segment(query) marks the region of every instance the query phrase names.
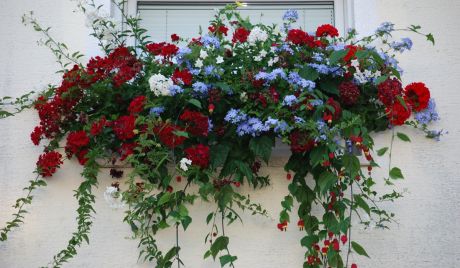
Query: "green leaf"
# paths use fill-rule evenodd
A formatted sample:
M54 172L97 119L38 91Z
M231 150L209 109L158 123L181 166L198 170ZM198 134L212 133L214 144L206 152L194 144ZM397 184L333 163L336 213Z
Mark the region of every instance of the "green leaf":
M213 257L215 260L215 258L220 250L221 251L227 248L229 242L229 238L225 236L221 236L217 238L211 246L210 250Z
M199 100L195 99L191 99L190 98L189 103L195 106L200 109L202 109L202 106Z
M182 225L184 229L184 231L185 231L192 221L192 218L189 216L185 216L181 221Z
M184 137L189 138L189 134L187 132L183 131L174 131L174 133L173 131L174 135L181 137Z
M320 189L323 194L337 181L337 177L333 173L326 171L321 174L320 175L317 183Z
M388 79L388 76L386 75L385 75L378 77L375 81L375 85L379 85L380 84Z
M378 150L377 151L377 155L380 156L384 155L386 153L389 148L388 147L384 147Z
M344 154L342 158L343 164L343 165L346 169L350 171L350 173L355 173L359 171L360 169L360 164L359 160L355 155L349 154Z
M351 244L354 251L360 255L366 256L366 257L370 258L369 256L362 246L357 243L353 241L352 240Z
M320 82L320 88L327 93L329 93L337 95L339 94L338 88L337 84L332 81L328 79Z
M222 267L224 267L226 264L231 263L232 263L237 260L237 256L225 255L224 255L219 258L221 266Z
M434 35L433 37L432 33L430 33L426 35L427 40L430 41L434 46L435 44Z
M355 203L367 213L370 215L370 208L369 206L360 195L353 195Z
M348 49L346 50L339 50L332 52L329 58L330 65L333 65L337 63L347 55L348 51Z
M263 137L256 137L251 139L249 145L250 150L256 155L261 157L267 164L269 161L274 143L272 139L270 137L266 136L261 136Z
M212 213L209 213L206 219L206 223L209 224L209 223L212 219L214 214L214 212L210 212Z
M300 242L302 246L309 248L313 245L313 244L318 243L319 239L318 236L314 235L307 235L302 238Z
M397 132L397 137L403 141L407 142L411 142L410 138L405 134L400 132Z
M223 143L215 146L212 146L210 152L211 165L212 167L216 167L223 166L224 165L226 161L231 148L232 147L227 144Z
M303 78L307 80L313 81L319 78L319 73L313 68L307 65L308 66L304 66L299 72L299 75Z
M172 194L168 192L165 192L160 198L158 202L158 206L160 206L168 202L171 198Z
M402 170L397 167L393 167L390 171L389 173L390 177L391 178L396 180L397 179L404 179L404 177L401 171Z

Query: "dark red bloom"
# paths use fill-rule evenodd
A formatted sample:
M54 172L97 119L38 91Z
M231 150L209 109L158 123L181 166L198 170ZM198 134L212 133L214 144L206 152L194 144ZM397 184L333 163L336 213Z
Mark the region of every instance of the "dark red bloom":
M313 147L315 143L312 139L310 139L307 133L296 130L291 133L289 137L290 143L291 151L295 153L300 153L310 151Z
M86 156L87 152L88 154L88 149L82 149L84 150L80 150L76 155L78 160L81 165L85 165L88 160L88 158Z
M304 222L304 220L300 219L297 224L299 228L299 230L303 230L305 225Z
M167 58L171 57L175 55L179 49L176 45L164 42L160 42L162 43L153 43L146 45L146 49L151 53L156 56L160 55L166 58Z
M192 164L200 167L204 169L208 167L209 165L210 156L209 151L209 147L202 144L198 144L198 145L185 149L184 151L186 155L186 158L192 160Z
M65 145L65 150L68 156L69 157L70 157L80 151L82 148L87 146L90 142L90 138L89 138L84 130L73 132L72 132L68 135L67 140L66 147Z
M337 239L334 239L332 242L332 246L335 251L339 251L340 249L340 245Z
M218 31L224 35L227 36L228 30L228 28L226 26L222 25L220 27L219 25Z
M135 135L134 131L135 129L135 124L136 118L133 114L128 116L122 116L113 122L112 128L116 135L120 140L126 140L134 137Z
M138 96L132 100L129 106L128 111L131 114L137 114L141 112L144 108L145 103L146 101L146 97L144 96Z
M426 87L424 83L420 82L415 82L417 83L412 83L406 86L404 90L405 96L404 100L405 100L408 105L412 107L413 110L419 112L427 108L428 106L429 101L430 97L430 92L428 88Z
M124 161L126 158L134 153L134 149L136 148L138 144L136 143L123 143L119 149L118 151L120 155L120 161Z
M277 224L277 228L281 231L286 231L287 229L287 225L288 225L287 221L283 221L285 222L279 223Z
M156 127L155 126L154 131L158 136L161 142L165 144L168 147L172 149L180 145L184 142L186 138L183 136L179 136L174 133L177 131L184 131L184 129L178 126L170 124L164 124L161 126Z
M107 125L107 121L105 117L106 116L102 116L99 121L94 122L91 127L90 132L90 133L92 136L96 136L100 134L105 126Z
M199 112L191 111L187 109L180 115L179 119L187 123L186 131L196 136L207 136L208 134L209 124L208 117Z
M246 42L248 37L250 33L250 31L243 27L241 27L236 29L233 35L232 42L234 43L239 42L241 43Z
M188 86L192 84L192 81L193 77L189 70L187 69L180 70L177 68L176 68L172 76L172 79L175 84L179 84L179 85L183 84Z
M401 95L402 91L402 86L400 81L395 78L391 79L388 79L378 85L378 97L381 102L386 106L390 106L395 102L396 98L396 96Z
M146 45L146 49L151 53L156 56L161 54L162 49L166 43L164 42L160 42L162 43L153 43Z
M42 127L38 126L36 126L33 131L30 135L32 141L34 145L39 145L39 144L41 140L41 136L42 138L43 132Z
M405 107L398 101L396 101L391 107L387 107L386 110L387 116L389 120L392 125L403 125L408 118L409 118L411 114L411 110L410 109Z
M292 29L288 31L287 41L289 41L294 44L296 45L300 45L304 44L307 33L304 31L300 29Z
M39 172L41 176L46 177L50 177L56 172L57 168L59 168L62 163L63 165L62 156L60 153L53 151L49 152L47 152L39 156L39 158L36 164Z
M333 26L329 24L326 24L319 26L316 31L316 36L319 37L329 36L332 37L338 37L339 35L338 30Z
M350 268L358 268L358 266L357 265L353 263Z
M345 244L348 240L346 235L342 235L341 238L340 237L342 243Z
M327 111L332 115L332 119L334 120L338 120L340 118L342 111L341 107L339 102L335 101L331 96L327 101L326 104L332 107L334 110L333 112L329 110Z
M342 82L339 86L339 91L342 102L347 105L352 105L356 103L357 102L360 95L360 91L357 85L350 81L346 81L348 82Z
M172 42L176 42L180 40L180 37L176 34L172 34L171 37Z

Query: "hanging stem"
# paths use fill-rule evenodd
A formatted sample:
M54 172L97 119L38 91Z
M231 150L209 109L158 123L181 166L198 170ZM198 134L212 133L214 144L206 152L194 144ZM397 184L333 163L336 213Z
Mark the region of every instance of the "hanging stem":
M350 208L349 217L350 223L348 231L348 248L346 262L346 266L344 267L348 267L349 259L349 257L351 253L351 231L352 224L351 226L352 220L353 202L353 181L352 184L350 186Z

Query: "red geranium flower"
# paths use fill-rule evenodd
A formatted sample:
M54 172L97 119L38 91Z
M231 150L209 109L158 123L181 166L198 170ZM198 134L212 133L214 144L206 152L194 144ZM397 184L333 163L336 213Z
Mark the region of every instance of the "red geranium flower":
M388 107L386 108L387 118L388 116L389 120L392 125L403 125L408 118L410 117L411 113L410 109L405 107L398 101L397 101L392 105L394 106Z
M316 31L316 36L319 37L327 36L334 37L338 37L339 34L337 29L333 26L329 24L326 24L319 26Z
M77 154L77 158L79 162L81 165L85 165L88 160L87 156L86 158L86 154L87 154L89 150L87 149L82 149L84 150L80 150Z
M304 44L305 38L307 35L308 34L304 31L300 29L292 29L288 31L287 41L289 41L296 45L300 45Z
M120 161L124 161L126 158L134 153L134 148L137 147L138 144L136 143L123 143L119 149L118 151L120 155Z
M84 130L73 132L72 132L68 135L67 140L66 147L65 145L65 150L68 156L69 157L70 157L74 154L75 154L90 143L90 138L89 138Z
M184 142L186 138L183 136L178 136L174 133L177 131L184 131L184 129L178 126L170 124L164 124L160 126L154 128L154 133L156 133L159 137L160 141L170 148L172 149L180 145Z
M228 30L228 28L226 26L222 25L220 27L219 25L218 31L224 35L227 36Z
M132 100L129 106L128 110L130 114L136 114L141 112L144 108L146 97L144 96L138 96Z
M401 95L402 91L402 86L400 81L395 78L391 79L388 79L378 85L378 97L381 102L386 106L390 106L395 102L396 98L396 96Z
M93 123L90 130L90 134L93 136L97 136L98 135L102 132L104 126L105 127L107 123L107 121L105 117L106 116L102 116L100 120Z
M171 36L171 40L174 42L181 40L180 39L180 37L176 34L172 34Z
M185 154L186 154L186 158L192 160L192 164L200 167L204 169L208 167L210 158L209 151L209 147L202 144L198 144L197 146L190 147L184 150Z
M188 86L192 84L192 81L193 77L189 70L187 69L186 68L180 71L177 67L172 75L172 79L175 84L183 84Z
M53 151L49 152L47 152L39 156L39 158L36 164L39 172L41 176L46 177L50 177L56 172L57 168L59 168L62 163L63 165L62 156L60 153Z
M356 58L355 53L359 50L361 50L361 48L357 46L353 45L348 45L344 47L349 50L348 51L348 52L343 59L346 62L350 62L351 60Z
M340 97L343 103L347 105L352 105L356 103L357 102L360 95L360 91L357 85L350 81L346 81L348 82L343 82L339 85L339 89Z
M427 108L430 97L430 92L428 88L426 87L424 83L420 82L415 82L417 83L412 83L406 86L404 91L405 95L405 99L406 103L412 107L415 111L419 112Z
M247 28L241 27L235 30L232 40L233 43L239 42L241 43L246 42L248 37L250 33L251 32L246 29Z
M188 110L186 110L180 115L179 119L188 123L186 129L186 131L196 136L207 136L209 127L208 117L199 112L192 111Z
M114 121L112 127L117 137L121 140L126 140L134 137L136 133L134 133L136 117L134 115L131 115L127 116L122 116L118 118L118 119Z
M39 145L43 132L43 131L42 127L38 126L36 126L33 131L30 135L32 141L34 145Z

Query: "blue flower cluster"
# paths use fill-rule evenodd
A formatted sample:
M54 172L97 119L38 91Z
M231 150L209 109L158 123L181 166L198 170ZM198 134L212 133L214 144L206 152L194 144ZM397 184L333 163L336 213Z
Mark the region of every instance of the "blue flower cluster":
M259 119L254 117L250 117L246 114L237 109L230 109L227 113L224 119L227 122L237 125L237 135L241 136L246 135L250 135L254 137L268 131L273 128L276 133L280 133L285 131L289 128L288 124L284 121L279 121L278 119L274 119L270 117L264 122Z
M177 85L173 85L169 87L170 95L172 96L176 96L174 95L179 94L183 93L184 89Z
M290 84L298 86L303 89L308 89L306 90L311 91L315 88L316 84L313 81L307 80L303 78L296 72L291 72L288 77L288 81Z
M186 61L185 56L192 53L191 49L187 47L180 47L175 57L175 61L179 64L181 64Z
M286 11L283 16L283 20L288 21L294 22L297 21L299 16L297 10L290 9Z
M283 69L279 68L276 69L269 73L261 71L255 77L255 79L259 80L272 81L279 77L283 79L285 79L287 78L286 74Z
M394 41L388 45L396 51L403 52L406 50L410 50L412 48L413 44L412 40L409 38L402 38L401 41L398 42Z
M284 99L282 104L285 106L289 106L289 107L293 105L294 104L298 103L298 100L296 96L292 95L286 95Z
M319 132L320 135L317 137L315 137L315 142L317 142L323 140L323 141L327 140L326 131L328 130L328 126L327 125L324 121L325 120L318 120L316 123L316 127Z
M390 22L383 22L376 30L376 34L380 34L381 35L386 34L390 34L393 30L394 32L394 24Z
M426 109L420 112L415 113L415 117L414 115L416 121L421 124L427 124L433 121L435 121L439 120L439 116L436 110L436 104L434 100L434 99L431 98L429 101L428 106Z
M318 73L323 74L332 74L340 70L344 71L343 70L342 68L335 67L331 67L325 64L311 63L307 65L309 66L316 70Z
M156 107L152 107L149 112L151 116L152 115L155 116L159 116L164 112L165 108L163 106L160 106Z
M200 41L202 42L205 47L215 46L213 47L217 48L220 48L220 42L218 38L214 36L207 35L203 35L205 36L202 36Z
M209 86L202 82L196 82L192 84L193 90L197 93L199 93L203 95L207 94L208 90L209 90Z

